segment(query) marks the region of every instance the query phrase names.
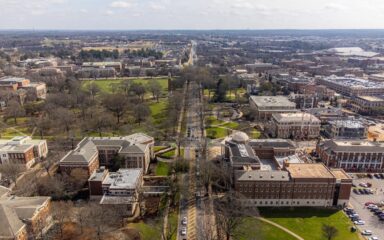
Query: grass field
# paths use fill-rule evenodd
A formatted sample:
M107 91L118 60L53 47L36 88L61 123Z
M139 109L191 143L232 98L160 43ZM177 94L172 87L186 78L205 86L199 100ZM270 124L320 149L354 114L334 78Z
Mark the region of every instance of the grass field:
M254 218L246 218L238 231L240 232L239 240L249 240L253 239L268 240L296 240L296 238L280 229L274 226L256 219Z
M136 223L130 223L128 226L131 228L133 228L139 231L140 235L142 240L146 240L161 239L161 226L158 222L154 222L154 221L149 223L141 221L142 222Z
M155 173L157 176L167 176L169 175L170 167L168 163L162 162L159 161L157 164L156 168Z
M167 146L154 146L154 152L157 152L167 148Z
M256 139L260 138L261 134L259 131L255 130L250 130L252 131L248 132L249 137L252 139Z
M207 125L219 125L224 123L223 121L219 120L215 117L214 116L211 116L207 117L205 121Z
M228 129L217 127L210 127L206 128L206 134L208 138L212 139L223 138L227 136L230 131Z
M107 93L111 93L112 89L111 86L118 84L122 82L122 79L102 79L104 80L84 81L82 82L82 86L85 87L90 83L92 82L94 83L100 88L101 92ZM130 81L137 83L141 83L144 85L145 85L150 81L158 81L160 84L164 92L168 90L168 79L163 78L155 79L143 79L137 78L139 79L133 79Z
M322 227L323 224L330 224L338 229L338 234L333 240L358 240L359 238L358 234L349 232L352 224L342 211L338 211L333 209L309 208L259 208L260 212L262 216L294 232L306 240L323 240Z

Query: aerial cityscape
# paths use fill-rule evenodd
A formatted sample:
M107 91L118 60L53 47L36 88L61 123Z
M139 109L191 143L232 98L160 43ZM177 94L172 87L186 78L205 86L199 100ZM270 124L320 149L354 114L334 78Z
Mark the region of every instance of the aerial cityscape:
M0 23L0 239L9 240L121 240L384 240L384 29L384 3L377 0L320 2L316 0L303 1L227 0L190 1L180 0L137 1L133 0L112 1L58 0L0 1L0 12L4 19Z

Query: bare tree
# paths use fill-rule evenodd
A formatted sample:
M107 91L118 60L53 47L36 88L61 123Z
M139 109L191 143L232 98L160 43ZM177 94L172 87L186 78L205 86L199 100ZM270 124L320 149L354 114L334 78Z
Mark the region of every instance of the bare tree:
M241 202L242 196L237 193L233 191L229 191L221 198L216 200L215 203L216 217L216 221L218 226L219 232L223 232L222 236L225 240L229 240L232 238L237 238L245 234L240 230L240 226L244 223L245 217L250 216L257 216L258 212L256 208L252 208L244 207Z
M88 92L91 96L93 100L94 100L94 99L97 94L98 93L100 92L100 88L99 87L96 83L92 82L88 84L87 85L87 90Z
M58 202L53 202L52 205L52 217L55 222L60 235L60 239L63 239L64 235L64 229L65 223L69 221L71 216L71 213L73 209L73 203L69 201L60 201Z
M132 81L128 79L124 79L126 80L121 81L120 86L122 89L125 95L128 96L129 94Z
M156 80L150 80L147 84L147 89L151 92L154 99L158 102L162 92L161 84Z
M111 111L115 116L117 119L117 124L121 123L120 122L121 117L124 115L127 110L128 106L128 101L127 101L125 96L120 94L110 94L112 95L108 95L104 96L103 100L103 104L107 110Z
M139 124L140 125L142 121L146 120L150 115L151 112L149 106L143 103L135 106L133 114L136 120Z
M93 227L97 237L100 240L102 236L106 231L107 229L116 224L116 218L113 213L110 209L101 205L97 203L90 203L89 206L91 210L87 220L88 226Z
M90 124L91 129L98 132L99 136L102 137L102 132L107 129L113 126L113 120L111 116L103 114L104 113L96 112L98 113L94 113L94 115L91 120L89 126Z
M71 128L71 127L75 121L75 116L73 112L72 111L65 108L56 108L58 109L54 110L53 115L54 120L58 123L59 126L63 127L68 136L68 134Z
M16 185L17 179L20 174L25 170L25 166L24 166L20 164L8 163L3 163L5 164L0 164L0 172L2 175L2 177L8 179Z
M142 102L144 101L144 97L146 92L146 89L143 84L139 83L134 83L136 82L132 83L130 87L130 91L134 93L134 94L138 96L138 97Z
M335 227L331 225L325 224L323 224L322 227L322 231L324 236L327 240L331 240L335 238L338 234L338 229Z
M5 111L5 117L8 118L12 118L14 119L14 123L17 124L17 118L20 117L25 116L25 111L23 107L15 100L11 100L10 102L9 100L7 107Z

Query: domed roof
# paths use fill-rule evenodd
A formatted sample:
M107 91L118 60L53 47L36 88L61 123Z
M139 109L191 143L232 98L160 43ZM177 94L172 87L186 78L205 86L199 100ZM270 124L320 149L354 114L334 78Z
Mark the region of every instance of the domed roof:
M245 143L249 141L249 138L247 134L243 132L239 131L235 132L232 136L232 140L239 143Z

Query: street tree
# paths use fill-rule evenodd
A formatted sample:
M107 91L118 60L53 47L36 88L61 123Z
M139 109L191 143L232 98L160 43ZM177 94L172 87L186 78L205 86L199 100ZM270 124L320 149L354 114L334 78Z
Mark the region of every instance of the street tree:
M55 222L58 232L60 236L60 240L64 238L64 227L66 222L70 220L72 209L73 211L73 203L70 201L60 201L56 202L52 202L52 217Z
M20 174L25 170L25 167L23 165L11 163L2 163L4 164L0 164L0 172L3 178L8 179L17 186L16 185L17 179Z

